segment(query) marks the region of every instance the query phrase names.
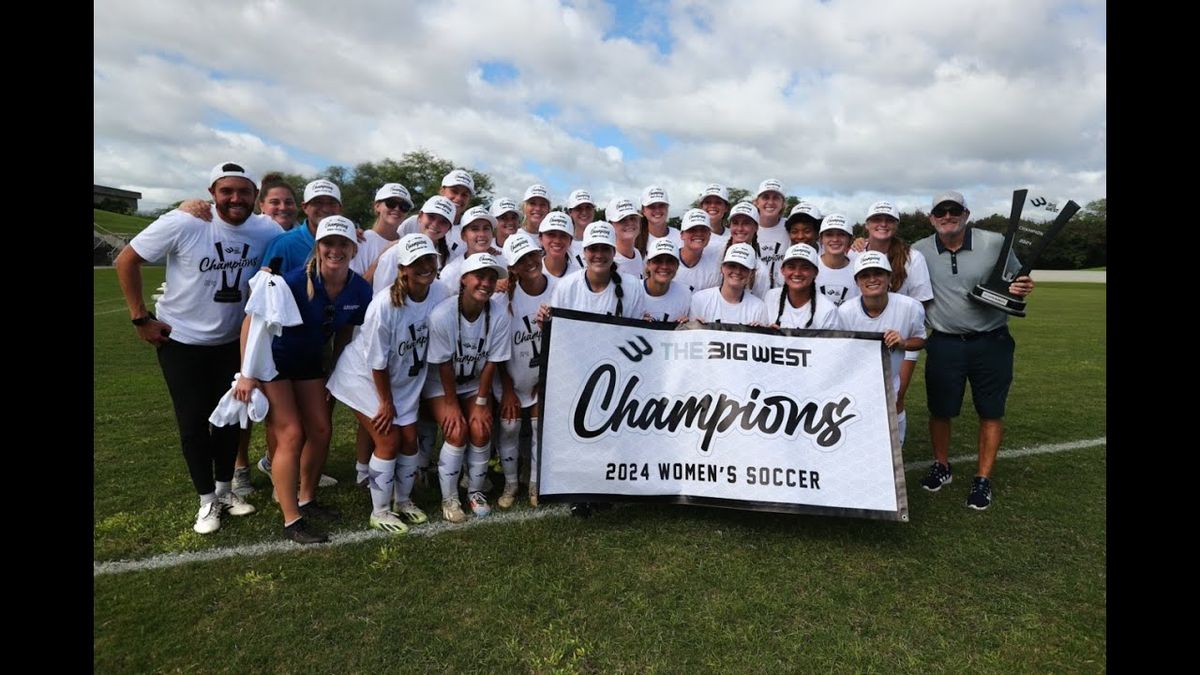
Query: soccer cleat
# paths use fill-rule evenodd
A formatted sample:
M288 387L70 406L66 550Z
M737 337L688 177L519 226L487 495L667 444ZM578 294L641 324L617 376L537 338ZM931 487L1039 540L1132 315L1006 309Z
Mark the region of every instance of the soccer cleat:
M592 515L591 506L589 503L572 503L570 506L570 512L572 516L585 519L590 517Z
M217 500L223 509L233 516L243 516L252 514L256 512L256 508L232 491L218 496Z
M299 544L310 544L328 542L328 535L315 533L307 529L305 518L301 518L294 523L283 528L283 537Z
M426 513L410 500L396 505L395 511L412 525L421 524L428 521L428 517Z
M215 500L200 507L193 529L196 533L205 534L212 533L219 529L220 525L220 521L221 505Z
M271 467L268 461L266 455L256 463L257 468L269 478L267 479L271 479Z
M970 508L978 510L985 510L991 505L992 499L990 480L986 477L976 476L973 481L971 491L966 500L966 505Z
M442 509L443 518L448 521L454 523L461 523L466 521L466 516L461 507L458 497L456 496L443 500Z
M498 506L503 509L511 508L515 504L517 492L520 486L516 483L506 483L502 493L498 500Z
M342 516L338 510L319 504L315 499L303 505L299 505L299 509L304 516L325 520L336 520Z
M247 497L256 491L252 484L250 476L250 471L249 467L236 468L234 474L232 482L232 489L234 493L243 498Z
M332 487L337 485L338 483L337 479L327 475L323 474L320 477L318 487Z
M529 482L529 502L531 507L537 507L539 494L538 491L538 483L534 482Z
M928 473L920 482L921 486L925 489L932 492L937 492L943 486L952 483L952 471L949 464L942 464L935 461L930 468Z
M389 511L379 513L372 513L369 522L370 527L394 534L403 534L408 532L408 527L398 515Z
M491 508L484 494L478 491L469 494L469 504L472 511L476 517L485 517L491 514Z

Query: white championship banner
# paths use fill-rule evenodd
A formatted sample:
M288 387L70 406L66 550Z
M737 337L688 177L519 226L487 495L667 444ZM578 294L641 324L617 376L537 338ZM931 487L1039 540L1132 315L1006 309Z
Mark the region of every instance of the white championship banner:
M908 521L908 507L887 352L878 334L841 331L771 330L744 326L652 323L553 308L542 337L540 498L547 502L644 501L699 504L756 510L849 516Z

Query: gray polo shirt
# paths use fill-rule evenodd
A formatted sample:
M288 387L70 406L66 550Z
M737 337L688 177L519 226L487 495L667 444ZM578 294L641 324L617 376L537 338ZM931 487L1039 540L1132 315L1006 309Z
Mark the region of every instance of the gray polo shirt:
M969 295L974 286L986 282L1001 251L1004 237L997 233L968 227L965 232L963 246L954 253L945 248L935 234L914 243L913 248L924 255L929 270L934 298L926 304L927 321L933 330L944 333L959 334L988 331L1006 325L1009 314L971 299ZM1010 273L1018 271L1021 264L1010 251L1007 268Z

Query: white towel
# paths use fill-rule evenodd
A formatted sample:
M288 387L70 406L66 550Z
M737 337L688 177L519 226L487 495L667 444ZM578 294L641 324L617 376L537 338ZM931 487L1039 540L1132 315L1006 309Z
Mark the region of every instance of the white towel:
M234 391L238 380L241 376L240 372L235 377L230 389L220 400L209 418L209 422L215 426L227 426L237 423L244 429L249 428L249 421L262 422L265 418L269 409L269 404L261 389L256 387L252 390L249 404L241 402L234 397Z
M251 292L245 311L251 318L241 372L260 380L269 381L278 375L271 352L272 338L281 334L283 327L301 324L303 320L290 289L281 275L272 275L269 271L261 270L249 281Z

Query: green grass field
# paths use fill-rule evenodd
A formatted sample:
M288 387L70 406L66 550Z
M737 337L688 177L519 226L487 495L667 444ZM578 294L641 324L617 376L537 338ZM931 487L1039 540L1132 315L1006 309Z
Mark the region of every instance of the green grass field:
M957 463L955 482L935 495L918 488L919 470L907 473L911 522L906 524L669 506L623 506L583 522L562 516L450 530L436 536L377 539L329 548L248 556L94 577L94 669L98 671L526 672L1067 671L1106 671L1106 448L1090 448L1000 460L994 475L996 504L984 513L963 507L973 463ZM202 538L191 531L197 503L184 468L166 390L151 349L135 339L111 269L94 271L94 560L99 562L278 541L280 517L265 488L250 498L261 512L245 518L225 518L220 532ZM1018 345L1016 378L1009 404L1006 449L1088 439L1106 434L1106 293L1104 284L1043 284L1030 301L1030 317L1011 321ZM365 531L369 500L353 487L353 428L340 405L328 470L342 482L322 495L346 514L337 532ZM920 367L910 393L907 462L929 459ZM955 433L954 456L974 453L975 418L968 403ZM438 495L417 490L416 499L434 515ZM146 268L146 294L162 280L162 268ZM262 434L257 429L251 459L262 454Z
M111 232L123 234L134 234L140 232L155 219L136 215L124 215L98 209L94 209L94 223Z

